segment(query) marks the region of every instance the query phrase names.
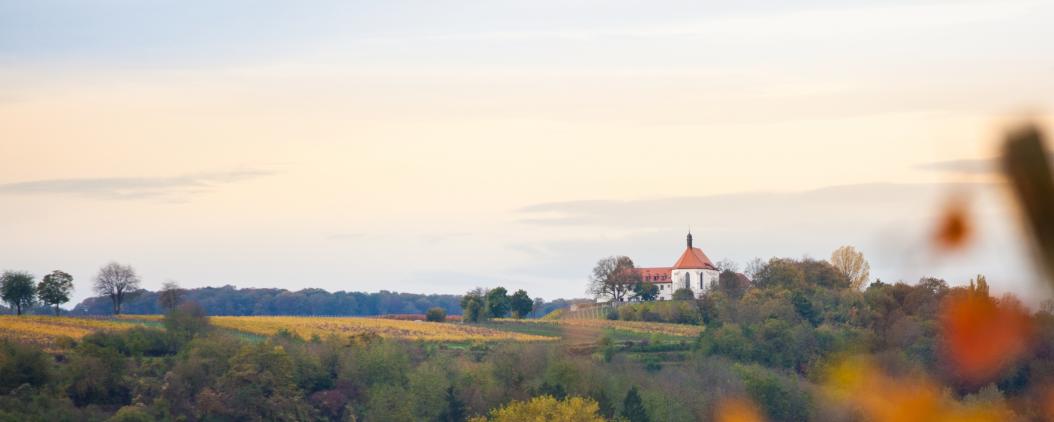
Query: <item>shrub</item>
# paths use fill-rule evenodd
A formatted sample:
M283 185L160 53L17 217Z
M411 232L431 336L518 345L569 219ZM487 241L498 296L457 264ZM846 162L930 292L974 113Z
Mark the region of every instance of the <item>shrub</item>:
M107 420L107 422L151 422L155 420L142 406L124 406L118 410L114 416Z
M203 308L195 302L187 302L179 305L165 316L164 325L167 331L173 335L185 340L187 340L207 330L209 326L208 318Z
M687 288L682 288L675 291L672 296L672 300L692 300L696 298L693 291Z
M427 310L426 317L425 316L426 321L435 322L445 322L446 318L446 313L444 309L438 307L434 307Z
M24 384L32 386L41 386L47 383L51 378L50 357L39 348L32 346L5 341L0 341L0 394L6 394L10 391Z

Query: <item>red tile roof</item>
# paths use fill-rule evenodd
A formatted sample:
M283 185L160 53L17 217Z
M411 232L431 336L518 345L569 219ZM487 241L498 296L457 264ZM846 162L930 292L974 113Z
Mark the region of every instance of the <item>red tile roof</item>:
M650 268L637 268L636 270L641 274L642 282L649 283L668 283L672 282L671 276L672 272L672 268L668 267L654 267Z
M673 269L717 269L706 255L699 248L689 247L685 251L674 265Z

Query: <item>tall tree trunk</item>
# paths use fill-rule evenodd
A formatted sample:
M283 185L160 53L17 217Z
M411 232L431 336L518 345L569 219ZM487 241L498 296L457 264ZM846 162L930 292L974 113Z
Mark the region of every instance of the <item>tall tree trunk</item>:
M56 302L55 307L55 315L58 316L60 315L60 311L59 306Z

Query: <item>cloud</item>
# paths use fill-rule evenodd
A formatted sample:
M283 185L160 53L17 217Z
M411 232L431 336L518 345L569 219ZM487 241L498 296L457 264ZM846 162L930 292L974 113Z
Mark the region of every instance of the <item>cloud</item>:
M106 200L128 200L154 198L162 198L178 201L182 198L207 192L218 186L275 174L269 170L238 170L234 171L198 173L169 177L124 177L47 179L0 184L0 194L43 195L73 195Z
M989 158L987 159L965 159L941 161L920 164L914 168L924 170L963 174L989 174L998 171L998 158ZM1054 161L1054 153L1050 153L1050 158Z
M862 219L873 222L880 222L911 214L919 206L920 200L932 200L942 192L965 190L984 186L972 184L864 184L858 185L838 186L806 191L785 193L762 192L727 194L721 195L633 200L592 200L542 203L520 208L521 223L559 226L566 225L582 225L635 228L663 228L676 225L704 230L722 230L732 224L738 229L745 227L767 227L779 224L799 225L805 223L821 225L828 227L845 222L856 222Z

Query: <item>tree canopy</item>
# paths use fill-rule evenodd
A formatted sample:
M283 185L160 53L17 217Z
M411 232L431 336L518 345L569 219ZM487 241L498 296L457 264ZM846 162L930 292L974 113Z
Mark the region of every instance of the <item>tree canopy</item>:
M529 316L534 307L534 300L529 296L525 290L519 288L510 298L510 307L514 317L519 319Z
M121 308L123 303L128 296L139 290L140 280L134 269L130 266L120 264L115 262L111 262L100 269L98 274L95 279L94 289L96 293L109 297L112 303L113 314L117 315L121 313Z
M7 271L0 278L0 297L13 308L15 308L18 315L22 314L24 310L32 306L36 300L36 290L34 278L31 274L25 272Z
M641 275L635 268L633 261L627 256L613 256L599 260L591 274L588 292L595 298L605 298L615 302L622 302L637 284L641 282Z
M41 302L46 305L53 305L56 315L60 313L59 305L68 302L73 290L73 277L69 274L59 270L56 270L44 277L37 287L37 295Z
M838 272L848 280L850 286L856 289L860 289L868 283L870 275L870 266L861 252L857 251L853 246L846 245L838 248L833 252L829 262Z

